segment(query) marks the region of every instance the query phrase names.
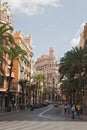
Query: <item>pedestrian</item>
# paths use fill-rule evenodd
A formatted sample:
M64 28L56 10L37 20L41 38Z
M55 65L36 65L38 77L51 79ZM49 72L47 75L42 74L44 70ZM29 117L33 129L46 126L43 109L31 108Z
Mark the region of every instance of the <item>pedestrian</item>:
M75 111L75 106L73 104L71 108L72 114L72 119L76 118L75 117L75 113L74 115Z
M15 102L14 104L14 108L16 111L17 107L17 104Z
M67 109L69 115L70 111L71 105L69 104L67 104Z
M64 113L66 114L67 109L67 105L65 103L64 108Z
M76 110L78 117L80 114L80 105L78 103L76 106Z
M32 104L31 106L31 111L35 110L34 109L34 106Z

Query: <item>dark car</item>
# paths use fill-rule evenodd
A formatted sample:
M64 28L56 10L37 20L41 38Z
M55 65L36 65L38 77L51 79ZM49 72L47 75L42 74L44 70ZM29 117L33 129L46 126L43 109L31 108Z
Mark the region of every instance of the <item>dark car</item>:
M54 105L54 107L58 107L58 103L54 103L53 107Z

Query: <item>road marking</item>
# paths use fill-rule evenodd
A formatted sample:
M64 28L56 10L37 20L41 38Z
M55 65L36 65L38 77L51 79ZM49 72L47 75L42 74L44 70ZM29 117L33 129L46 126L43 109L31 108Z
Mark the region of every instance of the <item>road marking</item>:
M42 115L53 108L53 107L54 106L49 106L49 108L39 114L40 117L45 117Z

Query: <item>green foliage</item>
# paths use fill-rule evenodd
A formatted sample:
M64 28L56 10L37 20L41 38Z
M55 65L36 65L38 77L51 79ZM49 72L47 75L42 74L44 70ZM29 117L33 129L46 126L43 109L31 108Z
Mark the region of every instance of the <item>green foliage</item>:
M10 50L8 50L8 54L11 61L12 63L14 60L18 60L20 55L21 56L27 55L26 51L23 50L20 46L16 45L15 47L10 47Z
M34 75L34 79L37 81L42 81L46 78L45 77L43 73L37 73Z
M38 85L34 84L31 84L29 87L30 92L31 91L34 90L38 88Z
M61 77L62 84L61 85L61 92L66 95L69 95L73 93L74 96L74 92L80 91L82 90L82 86L81 83L85 78L87 75L86 71L87 73L87 48L79 48L75 47L77 48L72 48L72 50L67 52L68 53L65 53L64 57L61 58L59 66L59 70Z
M14 38L13 38L12 34L11 34L8 32L13 30L12 26L11 28L7 22L6 24L2 24L0 27L0 63L5 62L5 65L7 63L3 56L3 54L7 54L8 52L8 47L12 46L12 44L15 44ZM6 74L5 73L3 69L1 65L0 67L0 71L2 74Z
M25 79L19 79L18 84L20 84L21 87L25 87L26 86L27 80Z

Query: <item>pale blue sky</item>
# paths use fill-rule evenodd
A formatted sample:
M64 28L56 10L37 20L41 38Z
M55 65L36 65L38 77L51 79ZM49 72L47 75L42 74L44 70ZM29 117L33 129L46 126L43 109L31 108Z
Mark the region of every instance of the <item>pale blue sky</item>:
M71 47L71 42L75 41L72 44L76 44L79 33L80 27L82 24L86 22L87 18L87 0L6 0L4 1L8 1L9 6L11 9L14 15L14 19L15 31L20 31L20 30L26 35L32 34L33 51L34 55L33 59L35 60L41 56L43 54L48 54L49 50L50 47L54 47L56 58L57 56L59 60L68 50L71 50L72 46ZM74 40L72 39L75 38Z

